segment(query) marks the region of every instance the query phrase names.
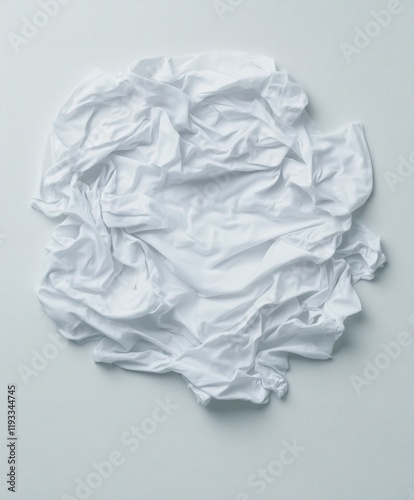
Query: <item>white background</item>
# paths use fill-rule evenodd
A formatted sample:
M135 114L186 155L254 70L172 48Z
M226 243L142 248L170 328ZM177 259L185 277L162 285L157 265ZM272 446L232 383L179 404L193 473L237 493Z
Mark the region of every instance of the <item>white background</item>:
M75 498L76 478L86 480L96 462L107 460L110 453L118 449L125 461L86 498L106 500L234 500L238 498L272 500L407 500L414 497L414 342L357 393L349 378L356 374L362 378L366 360L373 362L383 350L380 343L393 341L401 330L414 334L413 306L413 174L393 178L396 183L391 190L388 174L398 174L399 155L407 159L414 149L413 90L413 0L401 0L401 11L358 53L351 54L349 63L341 50L340 43L354 44L355 27L364 29L375 11L388 7L384 0L244 0L219 16L217 6L229 5L230 0L215 5L213 0L87 0L71 0L16 53L10 41L10 31L20 36L25 17L31 20L41 8L37 1L2 0L0 5L1 103L0 195L1 275L0 499L61 500L64 493ZM332 361L316 361L294 358L288 377L291 389L283 401L273 397L268 405L258 406L242 402L214 402L205 408L198 404L179 376L142 374L96 364L91 360L92 344L66 346L25 384L20 372L56 337L53 324L42 311L34 292L40 278L43 251L55 223L30 207L40 169L43 144L53 118L69 92L97 66L112 73L125 70L131 61L146 56L194 54L213 49L245 50L271 55L301 83L310 98L310 115L324 131L334 131L353 121L363 122L374 165L374 192L359 215L380 238L389 263L377 273L376 280L357 284L364 311L346 321L346 332L336 345ZM17 384L18 436L18 493L6 492L6 384ZM121 441L122 434L152 414L157 398L167 399L179 406L133 454ZM275 477L270 475L263 493L248 483L249 477L278 459L286 444L295 440L303 451Z

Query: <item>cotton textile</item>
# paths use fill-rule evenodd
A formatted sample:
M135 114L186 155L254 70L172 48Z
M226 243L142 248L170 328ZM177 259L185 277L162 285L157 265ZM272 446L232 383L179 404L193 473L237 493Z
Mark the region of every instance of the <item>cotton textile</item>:
M42 305L63 336L78 343L98 340L93 355L95 362L113 363L125 369L154 372L174 371L181 374L199 402L205 405L213 398L246 400L266 404L271 390L280 398L287 392L288 354L293 353L316 359L330 359L334 343L344 331L344 319L362 309L353 285L360 279L369 280L385 261L378 237L351 214L368 199L372 189L372 164L361 123L354 123L335 133L321 133L306 113L307 97L302 88L269 57L243 53L223 52L187 57L157 57L134 62L124 75L112 76L99 70L73 91L54 120L39 189L31 205L51 218L63 215L46 250L43 277L37 293Z

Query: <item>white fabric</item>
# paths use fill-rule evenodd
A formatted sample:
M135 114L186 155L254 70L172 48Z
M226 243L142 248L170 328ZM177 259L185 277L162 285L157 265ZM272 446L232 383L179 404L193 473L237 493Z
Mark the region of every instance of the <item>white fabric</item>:
M176 371L182 375L200 403L207 404L211 398L247 400L265 404L271 390L281 397L287 392L288 353L319 359L330 358L334 343L344 331L344 319L362 308L353 286L360 279L371 279L376 269L385 262L378 238L350 214L367 200L372 188L372 166L361 123L354 123L336 133L321 133L306 114L307 97L302 89L270 57L228 52L187 57L145 59L132 64L126 74L117 78L100 71L73 90L54 122L42 177L33 206L50 217L63 216L47 248L43 278L37 292L44 310L56 322L59 333L78 343L99 340L93 355L96 362L114 363L125 369L158 372Z

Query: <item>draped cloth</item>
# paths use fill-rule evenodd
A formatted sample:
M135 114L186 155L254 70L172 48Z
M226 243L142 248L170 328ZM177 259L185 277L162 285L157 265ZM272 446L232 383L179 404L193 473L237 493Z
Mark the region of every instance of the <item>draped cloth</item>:
M198 401L205 405L213 398L246 400L266 404L271 390L280 398L287 392L288 355L292 353L316 359L330 359L334 343L344 331L344 319L362 309L353 285L361 279L370 280L385 260L378 238L352 213L367 201L372 189L372 165L362 125L356 122L334 133L321 133L305 111L308 100L303 89L269 57L235 52L213 52L190 57L157 57L133 62L125 74L114 76L98 70L72 92L54 120L40 180L32 206L51 218L60 216L46 250L42 279L37 292L44 311L53 319L61 335L78 343L97 341L92 354L95 362L112 363L125 369L161 373L171 371L181 374Z

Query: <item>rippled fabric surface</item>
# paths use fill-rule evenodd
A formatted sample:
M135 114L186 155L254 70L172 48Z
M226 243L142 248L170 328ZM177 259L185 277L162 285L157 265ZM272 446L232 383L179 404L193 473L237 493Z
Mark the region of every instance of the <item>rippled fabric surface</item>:
M47 248L42 281L38 289L38 298L62 335L79 343L95 340L94 360L138 371L162 372L173 371L181 374L199 402L207 404L211 398L248 400L258 404L268 402L270 390L280 397L287 392L288 353L319 359L329 358L335 341L344 332L344 319L362 309L353 285L360 279L369 280L385 260L378 238L351 214L367 200L372 188L372 166L362 126L355 122L337 133L321 133L306 114L307 97L301 87L268 57L241 53L223 52L190 57L144 59L132 64L125 75L115 77L100 71L74 89L54 121L40 185L32 205L50 217L63 215Z

